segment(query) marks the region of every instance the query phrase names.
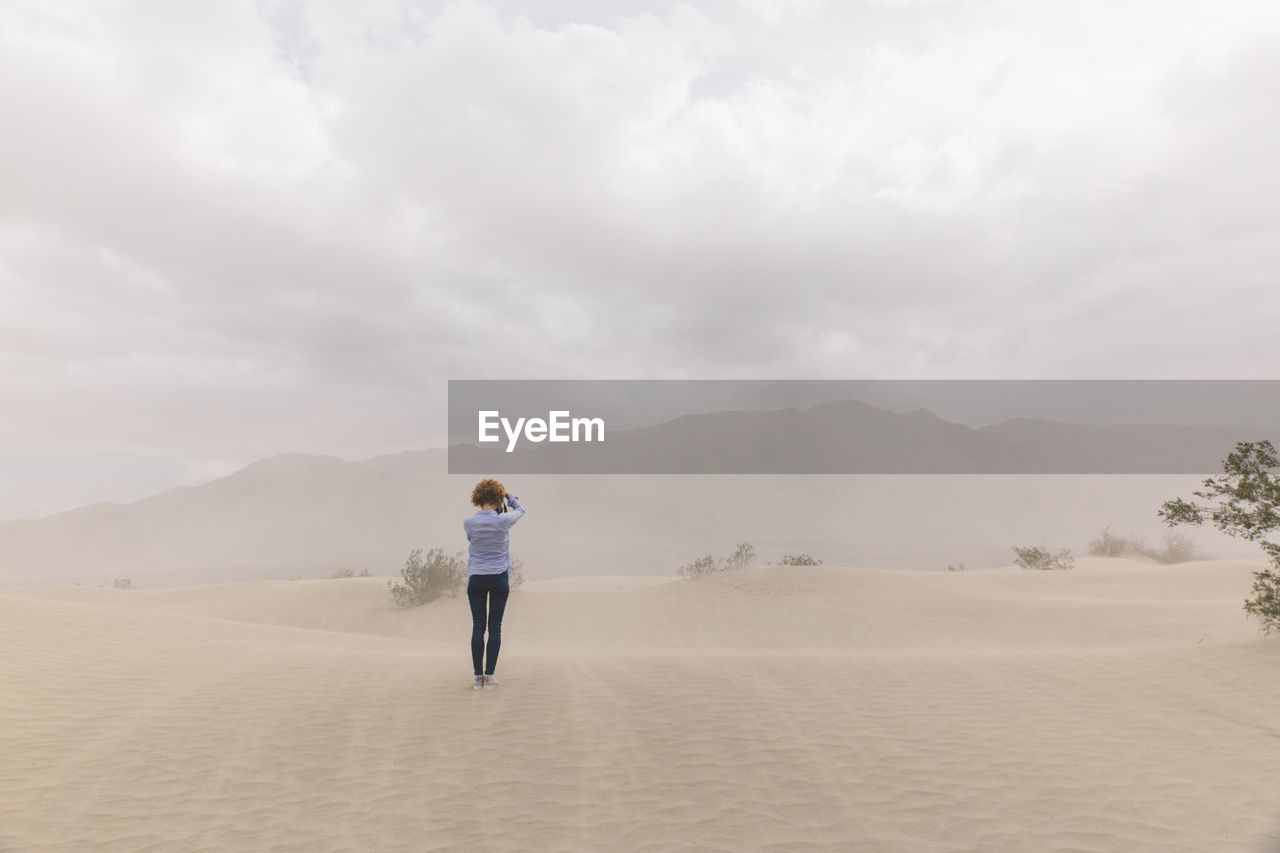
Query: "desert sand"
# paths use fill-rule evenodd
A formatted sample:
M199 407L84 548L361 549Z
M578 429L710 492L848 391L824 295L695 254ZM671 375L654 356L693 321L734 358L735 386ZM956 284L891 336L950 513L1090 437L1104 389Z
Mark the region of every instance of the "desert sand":
M472 691L465 597L401 611L390 604L385 578L253 583L136 591L74 587L0 590L0 851L862 851L1275 851L1280 839L1280 638L1262 639L1239 609L1260 560L1199 562L1173 567L1095 557L1069 572L902 572L836 567L762 567L689 581L665 577L585 577L532 581L512 594L495 691Z

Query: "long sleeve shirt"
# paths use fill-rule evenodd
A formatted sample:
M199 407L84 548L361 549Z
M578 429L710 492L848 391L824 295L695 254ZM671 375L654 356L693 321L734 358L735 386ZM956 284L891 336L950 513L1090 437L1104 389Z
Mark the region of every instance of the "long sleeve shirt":
M507 495L509 511L502 513L492 510L480 510L463 522L469 544L468 575L488 574L501 574L510 570L509 535L510 528L526 513L515 496Z

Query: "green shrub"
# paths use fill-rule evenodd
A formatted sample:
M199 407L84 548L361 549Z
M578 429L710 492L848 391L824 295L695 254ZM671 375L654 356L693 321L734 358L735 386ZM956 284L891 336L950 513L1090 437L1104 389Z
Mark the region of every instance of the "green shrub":
M1231 536L1257 542L1270 559L1273 567L1255 573L1251 597L1245 599L1243 608L1247 616L1256 618L1264 635L1280 631L1280 544L1267 540L1267 535L1280 528L1280 461L1272 444L1266 440L1258 442L1239 442L1223 461L1223 479L1209 478L1203 481L1204 490L1192 492L1196 497L1219 500L1214 506L1190 502L1177 498L1165 502L1157 513L1170 527L1182 524L1201 525L1207 516L1217 529Z
M1074 559L1069 548L1063 548L1055 555L1051 555L1048 550L1037 546L1029 547L1015 547L1013 549L1016 555L1015 564L1026 570L1069 570L1074 568Z
M782 557L778 565L791 566L816 566L822 564L822 560L816 559L807 553L793 555L789 554Z
M1248 616L1256 618L1260 624L1260 630L1265 636L1275 631L1280 631L1280 571L1268 568L1255 573L1252 588L1252 597L1246 600L1243 608ZM1280 561L1272 561L1280 570Z
M421 549L415 549L409 556L401 572L403 582L387 582L394 603L404 607L419 606L445 596L456 596L461 589L466 576L466 567L460 552L448 557L441 548L433 548L423 558Z

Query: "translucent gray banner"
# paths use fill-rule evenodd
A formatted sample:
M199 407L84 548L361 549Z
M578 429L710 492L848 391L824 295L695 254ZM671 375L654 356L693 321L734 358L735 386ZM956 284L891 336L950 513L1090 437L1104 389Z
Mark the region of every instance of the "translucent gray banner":
M1280 380L450 380L449 385L449 472L458 474L1213 474L1236 442L1266 440L1280 445Z

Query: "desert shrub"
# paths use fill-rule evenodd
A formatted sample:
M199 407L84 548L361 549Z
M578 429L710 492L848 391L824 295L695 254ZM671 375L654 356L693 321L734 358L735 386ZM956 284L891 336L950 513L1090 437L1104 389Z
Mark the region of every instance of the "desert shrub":
M466 570L461 551L451 556L445 554L442 548L433 548L423 557L421 549L415 549L409 556L401 572L403 582L387 582L394 603L404 607L412 607L428 603L446 595L455 597L461 589L466 575Z
M721 569L716 560L708 553L680 567L677 572L681 577L692 578L713 574Z
M1248 615L1257 619L1260 624L1259 630L1266 636L1275 631L1280 631L1280 570L1280 560L1272 560L1277 569L1264 569L1255 573L1252 588L1252 596L1245 601L1244 609Z
M807 553L803 553L795 555L784 555L779 562L779 565L790 566L816 566L822 564L822 560L816 559Z
M1112 533L1108 524L1096 539L1090 542L1089 549L1089 554L1094 556L1115 557L1138 555L1155 557L1155 553L1142 539L1120 536Z
M519 588L525 582L524 567L523 561L515 557L511 557L511 568L509 580L509 585L512 590Z
M1110 532L1110 525L1106 525L1100 535L1089 543L1088 553L1093 556L1115 557L1125 553L1123 544L1124 540Z
M330 576L331 579L336 579L360 577L370 577L370 573L366 568L357 574L354 569L348 568L346 569L339 570Z
M743 569L749 567L755 559L755 551L754 546L749 543L744 542L738 544L733 555L726 560L725 565L725 569Z
M1165 534L1163 547L1159 549L1150 546L1141 538L1119 536L1111 533L1109 524L1090 544L1089 553L1094 556L1118 557L1137 556L1149 558L1164 564L1188 562L1201 556L1199 549L1187 536L1172 532Z
M137 588L131 579L127 578L123 579L114 579L112 583L112 588L126 590L134 590Z
M1173 564L1187 562L1197 559L1201 556L1200 550L1189 538L1181 534L1171 532L1166 534L1163 548L1157 551L1152 550L1151 554L1158 562L1166 564Z
M954 565L948 563L947 571L952 572L963 572L966 567L964 562L960 562Z
M677 569L677 575L689 578L700 577L723 571L747 568L753 563L755 556L754 546L749 543L744 542L738 544L734 553L726 558L716 559L710 554L706 554Z
M1258 442L1238 442L1223 462L1223 479L1209 478L1203 481L1204 490L1193 491L1194 496L1219 501L1213 506L1191 502L1178 498L1163 503L1157 514L1171 527L1182 524L1201 525L1207 516L1217 529L1231 536L1257 542L1270 559L1273 566L1255 573L1251 596L1245 599L1243 608L1247 616L1257 619L1264 636L1280 630L1280 544L1268 540L1267 535L1280 528L1280 461L1272 444L1266 440Z
M1069 548L1063 548L1056 554L1052 554L1046 549L1037 546L1027 547L1015 547L1013 549L1016 555L1015 564L1026 570L1069 570L1074 568L1074 559Z

